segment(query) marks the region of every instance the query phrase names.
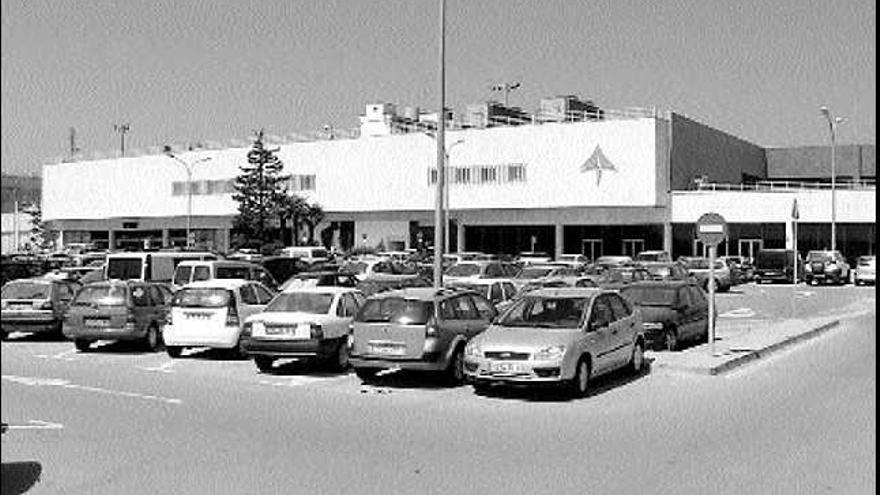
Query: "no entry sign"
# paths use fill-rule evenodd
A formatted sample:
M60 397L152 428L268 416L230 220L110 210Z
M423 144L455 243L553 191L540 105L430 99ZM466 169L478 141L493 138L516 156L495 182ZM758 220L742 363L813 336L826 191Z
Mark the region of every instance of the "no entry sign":
M720 214L714 213L705 213L697 221L696 230L697 238L707 245L716 245L722 242L727 236L727 224L725 220Z

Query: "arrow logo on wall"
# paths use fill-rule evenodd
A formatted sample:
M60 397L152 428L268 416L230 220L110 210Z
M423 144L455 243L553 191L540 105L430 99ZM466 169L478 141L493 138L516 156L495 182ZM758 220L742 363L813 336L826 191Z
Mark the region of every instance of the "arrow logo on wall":
M597 187L601 181L602 171L604 170L617 171L617 169L613 163L606 157L600 147L597 145L591 156L581 165L580 169L582 173L595 170L596 172Z

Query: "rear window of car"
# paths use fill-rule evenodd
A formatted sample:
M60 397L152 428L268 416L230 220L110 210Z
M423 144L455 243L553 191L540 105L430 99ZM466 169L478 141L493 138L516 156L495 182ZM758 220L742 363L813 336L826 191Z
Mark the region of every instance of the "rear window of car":
M406 299L399 297L382 297L368 300L358 313L354 321L361 322L388 322L408 325L413 324L425 324L433 313L433 303L429 301Z
M114 306L126 305L127 288L122 285L90 285L82 288L77 294L72 303L73 306L86 306L91 305Z
M265 309L264 312L300 312L312 314L327 314L333 302L333 294L327 293L316 293L295 292L291 293L284 293L277 295Z
M174 278L173 283L177 285L184 285L189 283L192 271L192 266L177 266Z
M132 279L140 279L142 276L143 261L138 258L111 258L107 263L107 279L119 279L123 280Z
M18 282L14 281L7 284L2 288L2 299L49 299L51 291L51 283L29 282Z
M859 266L871 266L876 264L876 258L872 257L860 257L858 262Z
M830 254L822 252L810 252L807 259L812 262L814 261L821 262L830 261L832 258Z
M215 270L215 278L220 279L250 279L250 270L246 267L217 267Z
M234 296L230 290L221 288L184 288L175 293L172 302L172 306L181 307L204 307L211 308L224 307L230 305L230 301L234 300Z
M672 287L631 287L633 286L622 289L621 293L635 303L644 306L672 306L676 301L676 297L677 289Z
M480 272L480 266L475 264L463 264L459 263L451 267L446 271L446 275L451 276L467 276L478 275Z
M523 268L516 278L521 279L532 279L544 277L549 275L554 268L525 267L527 268Z

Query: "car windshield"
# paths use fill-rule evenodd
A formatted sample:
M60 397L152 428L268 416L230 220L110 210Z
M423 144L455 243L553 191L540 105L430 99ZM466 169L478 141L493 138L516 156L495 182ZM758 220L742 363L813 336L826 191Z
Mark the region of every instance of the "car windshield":
M91 305L114 306L126 305L126 287L122 285L90 285L82 288L77 294L72 303L73 306L87 306Z
M618 270L612 269L605 273L603 277L603 282L630 282L638 279L635 274L636 272L632 270Z
M176 292L172 301L172 306L181 307L196 307L215 308L228 306L233 297L231 290L220 288L185 288Z
M250 279L250 270L246 267L217 267L215 270L215 278L220 279Z
M859 260L859 266L874 266L876 263L876 258L874 257L860 257Z
M757 264L759 268L783 269L791 262L793 255L790 253L782 251L778 252L760 251L757 256Z
M820 262L831 261L831 254L824 252L810 252L808 255L808 261L813 262L813 261Z
M558 328L578 328L581 324L584 308L588 305L590 298L586 297L550 297L537 295L539 296L525 296L516 302L497 323L502 327L532 327L553 329Z
M547 267L526 267L515 277L518 279L534 279L543 277L547 276L552 272L553 268Z
M174 285L184 285L189 283L192 270L192 266L179 265L176 269L173 281Z
M299 312L313 314L327 314L332 304L334 296L330 293L296 292L282 293L275 297L265 308L264 312Z
M474 291L488 298L489 294L490 285L482 284L469 284L461 283L459 284L455 284L454 287Z
M388 322L411 325L425 324L433 313L433 303L429 301L406 299L399 297L383 297L368 300L358 313L354 321L361 322Z
M631 287L621 290L622 294L626 296L638 305L647 306L671 306L675 304L676 300L676 289L671 287Z
M24 282L14 281L5 285L2 289L2 299L47 299L50 297L51 283L29 282Z
M475 264L464 264L460 263L450 267L445 274L449 276L458 276L460 277L478 275L480 272L480 266Z
M709 269L709 264L708 259L702 258L691 258L683 260L688 269Z

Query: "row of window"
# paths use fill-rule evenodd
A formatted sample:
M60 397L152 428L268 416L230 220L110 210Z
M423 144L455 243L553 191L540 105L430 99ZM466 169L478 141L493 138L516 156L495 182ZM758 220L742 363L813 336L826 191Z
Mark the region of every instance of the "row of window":
M453 184L496 184L516 182L525 182L526 178L526 169L525 164L519 163L509 163L511 164L489 165L476 165L453 167L448 167L447 172L447 180ZM429 185L435 185L437 182L437 168L430 168L428 171L428 181Z
M189 185L191 195L210 195L233 194L235 179L225 179L223 180L202 180L189 182L185 181L176 181L172 183L172 196L178 196L187 195L187 185ZM292 175L289 180L288 186L288 190L293 191L314 191L316 188L316 175Z

